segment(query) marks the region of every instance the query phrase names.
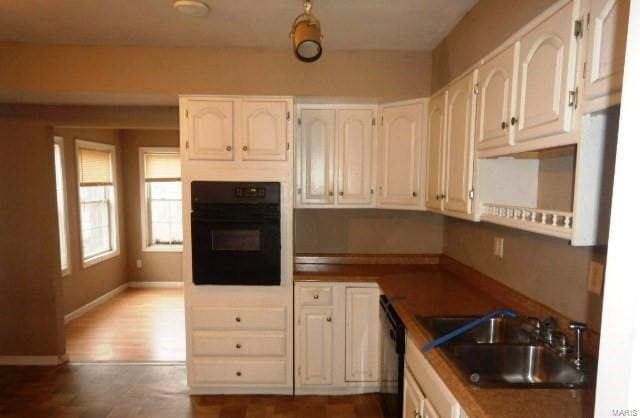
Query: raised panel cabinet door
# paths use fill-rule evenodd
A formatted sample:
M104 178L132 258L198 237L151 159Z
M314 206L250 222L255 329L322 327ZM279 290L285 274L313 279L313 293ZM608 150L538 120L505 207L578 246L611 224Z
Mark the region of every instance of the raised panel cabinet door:
M478 149L487 149L509 145L510 141L510 119L513 113L512 106L512 98L514 74L514 61L516 57L516 46L514 45L494 57L479 68L478 75L478 91L477 134Z
M600 110L615 104L619 103L622 84L630 0L591 0L588 22L588 35L587 58L585 80L585 98L590 102L587 111L593 111ZM592 102L600 99L598 103Z
M430 99L428 107L427 122L427 170L426 193L426 204L427 208L437 210L442 210L443 178L443 155L446 127L446 111L447 93L445 91Z
M380 159L381 173L380 180L381 194L380 203L384 205L417 206L419 202L420 188L420 171L421 157L423 104L408 104L384 108L382 116L382 134L380 152Z
M372 110L364 109L353 110L349 109L339 109L338 114L337 131L337 183L338 195L337 200L339 204L366 205L372 203L372 179L373 121L374 115Z
M322 309L312 309L306 308L301 310L300 315L300 354L299 375L301 384L320 385L330 385L332 382L332 365L333 357L332 352L333 348L332 337L332 309L328 308Z
M378 310L379 296L377 288L346 287L346 334L345 381L352 382L374 382L379 380L379 359L380 355L379 320Z
M473 80L473 73L470 74L454 83L448 90L447 117L447 132L445 150L445 173L444 210L467 214L471 212L471 203L469 195L471 188L474 115L474 102L475 98Z
M405 368L404 373L403 414L403 418L424 418L423 409L423 401L425 397L417 383L412 376L409 369Z
M233 146L233 100L189 100L187 104L188 134L188 158L193 159L202 159L229 161L234 159Z
M570 132L572 125L573 108L570 104L572 100L570 93L575 87L575 63L577 51L577 44L574 34L573 2L569 2L556 13L524 35L520 42L519 73L519 87L516 113L511 120L515 128L514 142L518 143Z
M242 159L249 161L285 161L287 156L287 130L288 121L287 116L288 110L288 102L283 100L273 101L258 101L242 100L241 105L241 111Z
M301 113L300 142L301 161L300 165L301 173L301 204L332 204L334 200L334 157L336 113L334 109L303 109Z

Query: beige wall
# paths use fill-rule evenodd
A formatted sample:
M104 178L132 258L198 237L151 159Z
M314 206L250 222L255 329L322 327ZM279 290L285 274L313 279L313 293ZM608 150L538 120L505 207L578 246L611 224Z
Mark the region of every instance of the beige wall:
M587 293L587 279L589 260L596 258L603 259L607 248L587 248L571 247L567 241L482 223L468 222L447 218L444 227L444 253L486 274L572 318L587 321L593 328L600 328L601 297ZM433 50L432 91L439 89L505 40L518 29L554 2L553 0L480 0L440 44ZM566 177L566 167L572 161L564 160L543 162L541 177L543 189L559 178ZM558 196L547 188L542 192L549 199L541 203L566 206L571 202ZM504 259L492 255L493 236L504 236Z
M178 94L231 94L368 97L386 99L400 99L429 96L431 56L427 51L325 51L321 60L311 64L302 63L296 59L290 49L239 49L81 46L0 43L0 102L59 102L92 103L96 101L118 104L129 102L176 104Z
M121 135L121 141L124 152L125 186L127 197L125 211L127 222L127 230L126 234L128 246L128 258L127 263L128 281L182 281L181 269L182 257L182 252L154 252L142 251L141 203L140 192L140 180L139 151L140 147L160 146L165 147L179 147L179 133L175 130L122 130ZM142 268L137 268L135 260L142 260Z
M571 247L568 241L485 223L475 223L448 218L445 221L444 248L445 254L470 266L520 292L558 311L575 320L586 322L592 328L599 329L602 304L601 297L587 292L589 264L592 259L602 261L606 255L606 247ZM493 239L496 235L504 238L504 258L501 259L493 255Z
M533 18L555 2L557 0L480 0L451 31L445 38L432 52L432 64L431 91L435 92L482 58Z
M64 152L65 174L67 189L67 202L69 226L69 238L70 244L69 253L71 269L71 274L63 277L64 301L63 312L67 314L81 307L106 293L123 284L127 281L126 268L127 250L126 227L127 220L124 211L125 203L127 199L123 174L124 151L120 139L120 130L111 129L64 128L54 128L54 133L64 139ZM119 231L119 244L120 252L118 256L87 267L82 267L82 257L77 175L77 162L75 150L76 139L114 145L116 149L117 188Z
M441 253L443 220L441 216L423 212L393 210L341 209L295 209L295 253L302 253L430 253Z
M52 130L45 125L31 120L16 120L0 106L0 197L0 289L0 355L60 355L64 353L62 306L62 284L60 269L52 138Z

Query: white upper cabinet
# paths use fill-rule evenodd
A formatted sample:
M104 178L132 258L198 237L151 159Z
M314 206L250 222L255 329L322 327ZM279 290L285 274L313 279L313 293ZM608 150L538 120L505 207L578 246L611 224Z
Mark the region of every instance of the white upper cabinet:
M379 378L380 355L379 350L380 342L378 314L379 306L379 293L377 288L367 287L346 287L346 337L345 382L377 382Z
M570 132L573 126L573 104L577 97L571 92L575 91L575 65L577 57L577 41L574 35L574 2L569 2L555 13L523 35L520 41L519 74L519 86L516 113L509 121L515 128L515 144Z
M587 36L588 41L585 73L585 98L587 102L584 112L593 112L619 103L622 84L627 29L629 14L629 0L590 0L587 22Z
M288 136L287 122L290 117L290 112L287 101L283 100L272 101L268 100L242 100L241 105L241 129L242 159L247 161L256 160L260 161L277 160L287 160Z
M471 199L473 166L473 150L475 110L474 73L470 73L448 88L446 137L445 148L445 167L444 210L466 214L471 214Z
M233 146L233 100L190 100L187 104L186 114L188 121L188 141L187 146L189 159L203 159L223 161L230 161L234 159Z
M336 113L334 109L302 109L300 115L299 148L300 146L300 180L299 191L301 204L332 204L334 200L334 157Z
M422 150L424 101L384 106L382 110L382 121L379 151L379 202L381 207L414 208L422 207L421 196Z
M477 143L480 150L510 145L512 128L509 120L513 114L512 106L513 102L514 81L518 75L514 73L517 56L517 45L513 45L486 62L479 68L478 77Z
M337 152L337 185L338 195L337 200L339 204L368 205L372 203L372 168L373 130L374 112L369 109L339 109L338 113Z
M447 93L446 90L430 99L428 107L427 120L427 170L426 193L426 205L428 209L442 210L442 196L444 193L443 153L446 136L446 113Z

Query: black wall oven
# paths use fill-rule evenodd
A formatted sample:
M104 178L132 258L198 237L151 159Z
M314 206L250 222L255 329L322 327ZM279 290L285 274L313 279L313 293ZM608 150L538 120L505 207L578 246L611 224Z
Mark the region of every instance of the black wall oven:
M281 275L280 184L275 182L227 182L195 181L191 184L191 208L192 262L193 282L198 285L279 285Z

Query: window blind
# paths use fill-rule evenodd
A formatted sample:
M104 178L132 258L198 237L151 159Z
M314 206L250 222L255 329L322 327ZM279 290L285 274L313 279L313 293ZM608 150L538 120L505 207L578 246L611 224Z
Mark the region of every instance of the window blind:
M90 149L83 149L85 148L79 150L79 180L81 186L112 185L113 181L111 161L111 152L107 151Z
M145 175L145 181L179 181L181 176L180 155L176 153L144 153Z

